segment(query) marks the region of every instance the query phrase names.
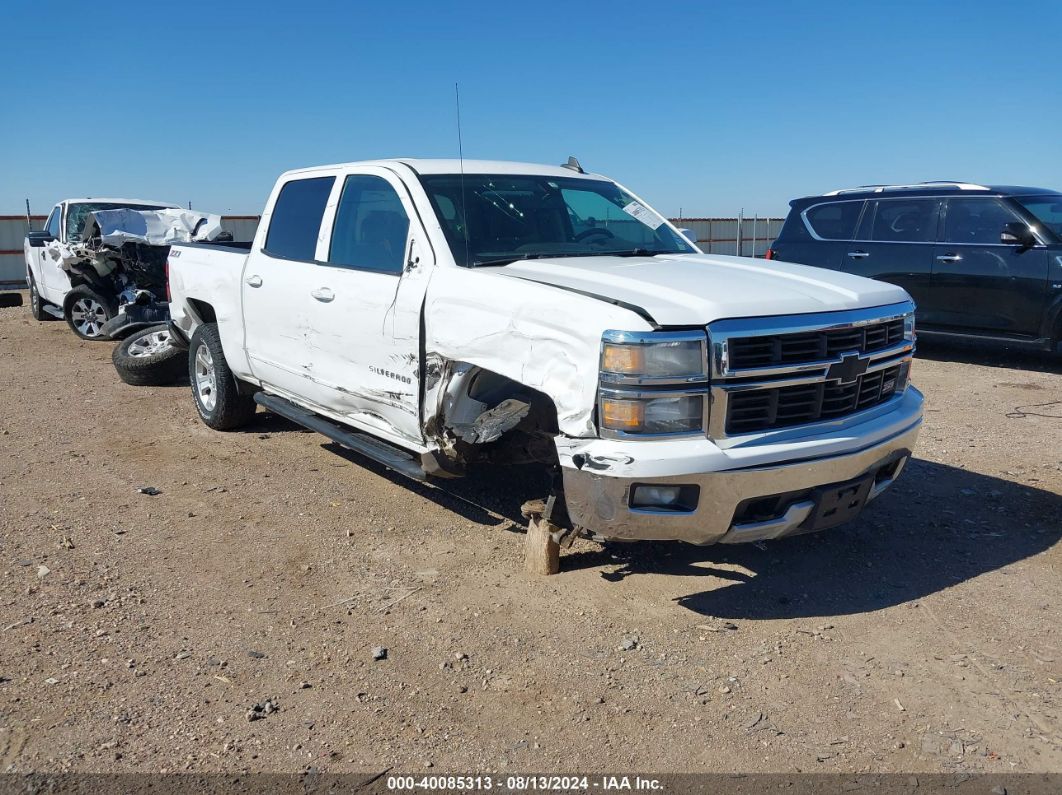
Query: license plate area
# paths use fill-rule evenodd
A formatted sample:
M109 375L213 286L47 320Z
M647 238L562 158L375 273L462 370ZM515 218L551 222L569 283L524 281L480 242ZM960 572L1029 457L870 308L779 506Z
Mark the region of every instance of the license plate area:
M874 472L844 483L817 488L813 492L816 506L811 516L806 520L804 527L811 530L827 529L854 519L862 510L872 489L875 477Z

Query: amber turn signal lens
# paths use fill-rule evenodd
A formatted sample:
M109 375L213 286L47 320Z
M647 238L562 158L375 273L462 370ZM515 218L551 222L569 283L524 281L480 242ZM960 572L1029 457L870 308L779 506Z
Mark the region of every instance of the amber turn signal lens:
M625 374L639 374L645 372L645 359L643 347L635 345L624 345L605 343L602 358L602 369L607 372Z
M602 426L611 430L638 431L644 423L645 404L640 401L603 398L601 402Z

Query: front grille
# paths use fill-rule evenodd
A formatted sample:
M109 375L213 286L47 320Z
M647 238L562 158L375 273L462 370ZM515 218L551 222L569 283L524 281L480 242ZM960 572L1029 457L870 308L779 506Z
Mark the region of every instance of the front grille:
M866 353L877 351L899 343L904 340L904 318L897 319L858 327L807 332L730 338L728 349L728 366L732 369L749 368L824 360L846 352L856 351Z
M846 384L837 381L803 384L783 387L730 392L727 403L726 434L748 433L797 425L840 417L878 405L893 396L897 389L901 365L896 365L885 369L862 375L855 381Z

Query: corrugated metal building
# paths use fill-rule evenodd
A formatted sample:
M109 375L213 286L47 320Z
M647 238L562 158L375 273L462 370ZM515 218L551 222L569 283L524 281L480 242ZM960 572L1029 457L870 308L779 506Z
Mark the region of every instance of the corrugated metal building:
M770 245L777 237L784 222L784 218L732 217L730 218L690 218L670 219L672 223L681 228L688 228L696 234L699 246L705 253L763 257Z

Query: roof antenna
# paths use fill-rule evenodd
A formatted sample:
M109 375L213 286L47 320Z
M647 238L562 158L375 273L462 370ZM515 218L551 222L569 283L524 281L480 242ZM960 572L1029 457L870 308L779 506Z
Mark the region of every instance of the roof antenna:
M461 127L460 106L459 84L455 81L455 97L457 117L457 127L459 150L460 176L462 223L465 247L465 267L471 267L469 247L468 219L465 186L465 178L463 162L463 147Z
M578 159L573 156L569 156L567 163L562 165L563 168L569 169L581 174L585 174L586 173L579 162Z

